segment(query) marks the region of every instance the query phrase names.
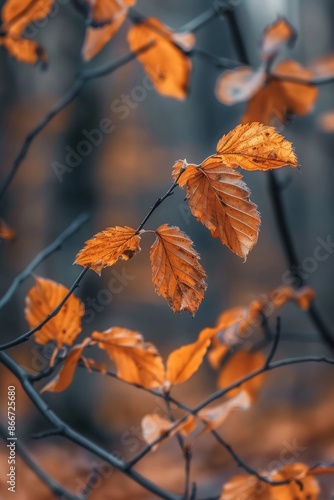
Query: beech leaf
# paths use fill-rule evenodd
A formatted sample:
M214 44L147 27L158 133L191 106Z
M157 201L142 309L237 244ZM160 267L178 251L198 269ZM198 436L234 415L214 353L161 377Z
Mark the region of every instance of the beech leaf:
M164 224L155 231L156 239L151 248L150 253L150 257L152 269L152 280L157 294L164 297L174 312L179 312L183 310L187 310L194 315L203 299L206 288L205 278L206 274L199 262L199 256L193 247L193 244L189 237L176 227L171 227L166 224Z

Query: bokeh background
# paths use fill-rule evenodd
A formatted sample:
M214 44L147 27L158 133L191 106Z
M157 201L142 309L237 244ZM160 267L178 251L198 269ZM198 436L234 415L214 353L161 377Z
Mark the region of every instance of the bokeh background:
M76 100L53 120L34 142L13 183L1 203L1 215L18 234L14 242L1 242L1 292L5 292L17 274L82 212L90 212L90 221L58 251L37 269L37 274L70 286L81 270L73 264L76 253L93 234L109 226L118 225L137 226L153 203L171 185L171 166L179 157L197 163L213 152L219 138L238 124L245 104L228 107L217 101L214 92L217 77L223 72L204 60L194 57L190 93L184 102L163 97L152 90L121 120L114 102L143 84L145 75L138 61L133 61L111 75L89 82ZM97 300L100 310L85 316L83 336L116 325L138 330L164 354L181 345L194 341L202 327L212 326L221 312L230 307L247 304L256 297L282 284L282 276L287 268L270 204L267 174L262 172L245 172L244 177L262 216L260 239L245 264L189 215L183 192L179 190L156 211L149 224L152 229L163 223L179 226L193 239L208 275L206 296L194 320L188 313L175 315L153 289L149 259L149 237L142 242L142 252L127 263L117 263L114 270L106 269L100 279L93 271L87 274L78 292L87 309L91 309L90 300ZM230 416L222 433L253 466L266 468L271 461L278 460L281 450L295 439L302 449L296 459L307 463L334 462L334 407L333 370L323 365L304 365L270 373L256 406L246 413ZM0 128L1 178L5 177L26 135L67 90L84 65L80 53L85 32L84 20L68 1L61 0L57 14L34 31L50 57L47 70L18 63L2 49L0 53ZM279 179L289 183L284 195L289 222L301 261L313 255L318 236L324 239L334 234L333 217L333 134L323 132L318 124L321 114L334 108L333 84L320 87L319 97L312 115L294 120L283 132L293 142L301 165L300 171L285 168L278 172ZM138 429L141 418L159 404L150 397L121 383L79 371L73 384L65 393L45 395L46 401L67 421L111 450L117 450L128 459L134 451L129 439ZM259 63L258 48L263 29L280 15L285 15L299 33L298 42L288 55L306 65L316 58L334 52L334 3L329 0L244 0L236 9L251 61L255 66ZM29 439L31 433L45 428L46 424L21 393L18 402L20 416L18 430L38 458L73 488L73 477L82 481L95 459L57 440L36 444ZM282 341L278 356L330 353L305 315L292 304L282 310ZM202 495L217 494L224 480L238 471L228 455L211 440L198 445L194 466ZM208 8L211 3L206 0L167 1L138 0L137 8L142 14L154 16L176 29ZM182 484L182 459L175 443L170 442L139 466L145 473L165 486ZM330 329L334 323L333 284L334 256L330 255L306 280L315 289L317 305ZM197 46L220 56L236 59L227 21L217 18L197 33ZM76 152L86 133L98 128L103 119L111 119L116 128L60 180L55 171L55 162L65 165L68 148ZM22 285L1 315L1 337L4 342L25 332L24 297L33 282L32 278ZM152 498L127 480L114 473L107 476L92 497L104 499ZM216 375L206 363L195 377L175 393L187 403L194 404L214 390ZM118 34L87 66L93 68L116 59L129 51L125 34L131 22L126 21ZM44 367L51 353L39 348L32 340L21 348L12 349L10 353L30 371ZM50 494L27 473L22 472L19 499L51 498ZM98 299L112 277L129 276L107 303L103 304ZM334 479L324 481L324 499L334 492ZM14 380L1 369L1 392ZM300 336L300 340L288 341L290 334Z

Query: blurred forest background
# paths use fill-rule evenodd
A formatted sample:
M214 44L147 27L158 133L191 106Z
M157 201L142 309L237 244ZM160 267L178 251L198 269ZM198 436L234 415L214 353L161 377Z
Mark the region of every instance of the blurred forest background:
M184 102L162 97L152 89L121 121L120 114L112 110L115 101L143 84L145 75L138 61L133 61L111 75L89 82L76 100L39 135L1 204L1 215L17 233L16 241L1 243L1 293L5 292L16 275L82 212L90 212L90 221L57 252L38 268L37 274L71 286L80 271L73 263L76 253L92 235L109 226L120 225L137 226L153 203L171 185L171 166L180 157L196 163L212 153L219 138L238 124L245 105L225 106L216 99L214 92L217 77L223 72L204 60L194 57L190 94ZM203 326L212 326L221 312L230 307L247 304L257 296L281 285L286 266L269 199L267 174L263 172L244 172L244 178L263 217L258 243L245 264L191 217L180 189L156 211L150 222L152 229L165 222L183 229L194 242L208 276L208 291L194 320L187 312L176 316L154 292L148 255L149 238L142 243L142 252L127 263L119 262L115 267L117 276L128 275L110 301L84 320L84 335L116 325L138 330L165 354L176 347L193 341ZM223 432L252 466L266 468L268 461L275 460L286 444L296 441L303 449L297 459L311 464L321 461L334 461L334 393L332 367L302 365L283 369L270 374L256 406L247 413L230 417ZM0 53L0 133L1 179L5 177L26 135L67 90L84 64L80 53L85 31L84 20L67 0L58 1L59 12L35 32L50 57L47 70L18 63L2 49ZM315 110L311 115L294 120L282 133L294 144L301 170L285 168L278 172L279 180L290 181L284 195L290 225L301 261L313 255L319 237L334 236L334 203L333 134L323 132L319 125L319 115L334 108L333 84L321 87ZM157 402L145 394L121 383L78 370L74 383L64 394L45 394L45 399L68 423L129 459L132 453L127 434ZM334 51L334 3L330 0L244 0L236 9L253 66L259 64L258 46L264 27L285 15L300 34L295 47L283 54L305 64ZM327 349L305 315L292 304L282 310L282 340L279 356L327 353ZM145 15L155 16L175 30L209 7L209 0L170 0L166 1L138 0L137 9ZM203 494L212 493L236 468L231 459L208 438L195 461L194 469L203 479ZM57 475L69 452L72 461L62 479L73 487L73 477L83 478L91 459L74 450L59 447L59 441L29 445ZM334 257L332 253L306 280L315 289L317 304L329 326L334 324L333 289ZM179 465L169 454L179 452L172 440L140 465L140 470L168 485L182 481L182 456ZM116 127L69 173L65 173L61 183L55 172L54 162L65 164L68 147L75 151L87 132L97 129L102 119L110 119ZM220 56L237 59L226 20L217 18L197 34L197 46ZM28 329L23 315L25 294L32 284L31 278L21 288L1 315L2 341L14 338ZM215 388L215 374L207 365L176 393L186 404L194 404ZM129 53L125 32L130 24L127 20L115 37L87 66L93 68ZM18 432L25 437L47 425L21 393L18 398L19 417ZM94 499L152 498L128 480L116 474L112 481L113 494L102 488ZM77 293L90 310L89 301L106 288L115 271L107 268L100 279L93 271L87 274ZM27 369L37 371L50 355L31 341L10 352ZM1 392L14 379L1 369ZM290 334L308 336L308 340L284 341ZM326 496L334 492L333 480L326 479ZM31 491L21 500L39 497ZM19 481L29 481L23 473Z

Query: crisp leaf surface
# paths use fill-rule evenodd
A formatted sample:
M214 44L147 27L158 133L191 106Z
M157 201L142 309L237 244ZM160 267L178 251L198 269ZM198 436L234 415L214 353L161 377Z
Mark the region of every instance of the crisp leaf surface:
M155 231L157 237L150 250L150 257L152 269L152 280L157 294L164 297L174 312L179 312L183 310L187 310L194 315L203 299L206 288L205 278L206 274L199 262L199 256L193 247L193 244L189 237L176 227L171 227L166 224L164 224Z
M84 248L77 254L75 263L93 269L99 276L104 267L111 266L120 259L127 260L131 258L134 254L140 251L140 237L136 230L126 226L122 227L111 227L95 235L92 239L87 241Z

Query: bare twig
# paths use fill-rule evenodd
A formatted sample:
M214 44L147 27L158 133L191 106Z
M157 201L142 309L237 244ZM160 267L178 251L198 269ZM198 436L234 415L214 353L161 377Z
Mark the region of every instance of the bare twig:
M33 334L41 329L45 325L54 317L58 314L63 306L73 293L78 286L81 281L89 268L84 268L79 275L69 290L69 291L58 305L58 306L54 308L52 312L46 316L43 321L42 321L35 327L24 334L20 336L15 339L4 344L0 345L0 351L2 351L22 343L28 340Z
M28 373L21 367L9 356L5 352L0 352L0 361L20 382L25 392L37 409L61 434L65 438L92 453L113 466L150 492L165 500L182 500L180 496L175 495L167 491L153 483L137 472L131 469L126 463L105 450L80 434L60 419L48 406L34 388L29 379Z
M8 302L14 294L19 286L30 276L33 270L51 255L62 247L62 245L80 229L82 225L86 223L88 219L88 214L82 214L74 220L66 230L62 233L46 248L37 255L15 279L4 295L0 300L0 309L2 309Z
M45 472L39 466L35 461L31 458L26 449L21 443L18 438L15 442L15 447L18 453L22 459L30 469L34 472L36 476L40 478L42 482L46 485L55 496L60 498L63 500L83 500L86 498L81 495L76 495L72 493L67 490L52 478ZM7 436L5 427L0 423L0 435L3 440L7 441Z

